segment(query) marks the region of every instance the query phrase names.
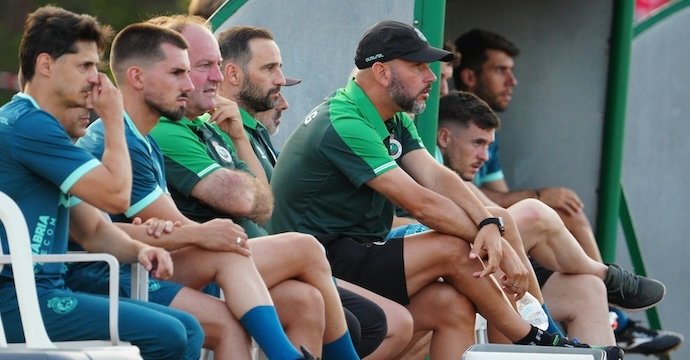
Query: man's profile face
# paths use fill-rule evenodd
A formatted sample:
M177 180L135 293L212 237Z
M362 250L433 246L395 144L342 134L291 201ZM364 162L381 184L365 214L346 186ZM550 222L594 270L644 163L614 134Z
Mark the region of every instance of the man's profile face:
M145 69L144 100L151 110L158 112L158 114L172 120L179 120L184 116L190 92L195 89L189 75L190 68L187 50L181 49L170 44L165 43L160 46L165 55L165 58L152 64Z
M482 64L481 73L477 75L476 84L472 87L469 90L486 102L494 111L499 112L505 111L508 107L512 98L514 88L517 84L517 80L514 74L514 61L508 54L500 50L487 50L487 60Z
M419 63L398 59L390 60L390 77L389 94L391 98L401 110L409 113L418 114L424 111L431 87L432 83L436 80L436 76L432 72L427 63Z
M238 99L249 111L254 113L271 109L275 107L278 101L281 87L285 85L285 78L281 70L282 60L279 49L273 40L260 38L256 38L249 41L249 47L252 55L250 61L242 68L243 72L242 86L238 95Z
M190 24L185 27L181 33L189 45L188 53L191 69L189 75L194 86L194 90L189 93L189 101L187 105L187 115L190 117L196 117L214 108L217 91L219 85L222 81L223 77L220 65L222 60L218 44L215 38L211 32L202 26L194 24Z
M97 66L99 62L99 53L96 43L92 41L77 41L74 45L77 51L74 53L66 53L56 59L53 59L50 70L51 84L55 95L61 98L66 108L87 106L87 99L94 86L99 82Z
M83 107L71 107L66 110L64 114L64 119L59 119L69 137L76 141L79 138L85 135L86 129L90 122L90 110Z
M450 124L439 129L437 141L443 155L445 165L452 170L459 174L464 181L472 181L481 167L488 159L488 146L495 141L495 129L490 129L486 130L480 128L471 122L467 128L457 124Z

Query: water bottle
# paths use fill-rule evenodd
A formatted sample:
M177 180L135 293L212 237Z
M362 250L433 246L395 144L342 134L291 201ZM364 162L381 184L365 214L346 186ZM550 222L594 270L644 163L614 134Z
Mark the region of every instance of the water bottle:
M528 292L526 292L523 297L516 302L516 308L521 317L527 321L532 325L542 330L546 330L548 327L548 319L546 314L538 300Z

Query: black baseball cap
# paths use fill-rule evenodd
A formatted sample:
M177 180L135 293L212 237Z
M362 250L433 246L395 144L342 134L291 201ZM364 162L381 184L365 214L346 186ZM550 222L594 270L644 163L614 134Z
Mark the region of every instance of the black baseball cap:
M376 62L384 62L396 59L401 59L410 61L427 63L437 61L451 61L453 57L452 53L442 49L431 47L422 32L416 28L410 25L395 21L383 21L374 25L367 30L360 41L357 48L355 59L355 63L358 69L364 69L370 67Z

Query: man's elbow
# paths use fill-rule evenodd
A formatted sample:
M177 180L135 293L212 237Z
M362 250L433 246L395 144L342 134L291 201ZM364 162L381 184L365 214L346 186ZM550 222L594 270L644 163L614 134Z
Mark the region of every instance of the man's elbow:
M95 206L111 214L120 214L125 212L129 209L130 205L130 196L129 192L126 193L123 192L109 196L105 196L103 197L100 205Z

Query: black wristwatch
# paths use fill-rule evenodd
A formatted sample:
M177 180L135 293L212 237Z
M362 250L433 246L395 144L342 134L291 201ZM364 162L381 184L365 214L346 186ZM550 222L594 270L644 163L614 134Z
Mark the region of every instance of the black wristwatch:
M504 224L502 217L490 217L483 220L479 223L479 229L483 228L486 225L491 224L495 224L498 228L502 237L505 233L505 229Z

